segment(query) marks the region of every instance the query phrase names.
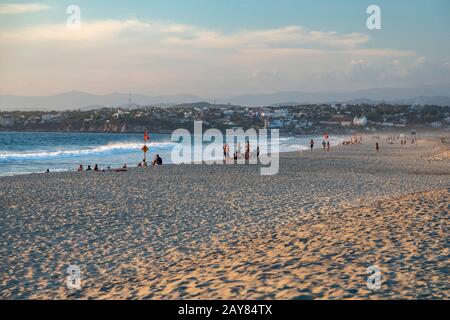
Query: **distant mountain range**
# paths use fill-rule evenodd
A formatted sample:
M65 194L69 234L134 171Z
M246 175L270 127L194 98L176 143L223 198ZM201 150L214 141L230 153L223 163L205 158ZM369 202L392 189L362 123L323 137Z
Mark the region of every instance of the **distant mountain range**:
M27 96L5 95L0 95L0 110L58 110L81 109L86 110L104 107L121 106L129 106L129 94L115 93L104 95L99 95L75 91L68 92L49 96ZM171 105L183 103L190 103L203 100L195 95L179 95L157 96L151 96L136 94L131 94L132 106L149 105Z
M218 99L217 102L223 104L240 105L253 107L257 106L299 104L304 103L377 103L384 102L396 104L419 104L450 105L450 84L445 85L417 87L409 88L382 88L362 90L350 92L307 92L295 91L264 94L242 95L225 99ZM104 107L129 106L129 94L115 93L104 95L98 95L82 92L73 91L50 96L30 96L0 95L0 111L19 110L57 110L80 109L86 110ZM131 94L132 107L152 105L167 106L192 103L211 100L188 94L176 95L153 96L137 94Z
M290 92L281 92L270 94L248 95L242 95L229 99L228 102L235 104L254 106L263 105L275 105L299 103L373 103L386 102L396 104L427 104L450 105L450 84L445 85L407 88L380 88L363 90L348 92L302 92L298 91Z

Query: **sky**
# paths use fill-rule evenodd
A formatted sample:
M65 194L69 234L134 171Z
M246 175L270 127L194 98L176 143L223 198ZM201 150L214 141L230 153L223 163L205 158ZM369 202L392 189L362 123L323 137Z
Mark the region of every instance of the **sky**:
M0 0L0 94L31 95L49 95L69 91L83 91L98 94L107 94L113 92L130 92L150 95L181 94L193 94L205 97L228 97L243 94L269 93L281 91L353 91L362 89L386 87L409 87L450 83L450 0L348 0L344 1L318 0L180 0L142 1L132 0L26 1ZM381 13L381 30L369 30L366 22L370 15L366 11L370 5L378 5ZM72 15L66 12L71 4L80 8L80 24L67 24Z

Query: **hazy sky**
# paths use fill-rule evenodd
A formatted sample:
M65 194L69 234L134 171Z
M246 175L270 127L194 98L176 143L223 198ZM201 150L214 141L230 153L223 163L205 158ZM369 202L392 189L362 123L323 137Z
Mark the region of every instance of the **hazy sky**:
M268 93L278 91L343 91L379 87L404 87L420 85L450 83L450 0L396 0L382 1L348 0L344 1L316 0L216 0L109 1L104 0L54 1L0 1L0 94L45 95L74 90L96 93L129 92L153 95L166 94L190 93L208 97L224 97L247 93ZM368 30L366 8L374 3L381 8L381 30ZM78 5L81 10L81 28L67 28L68 5Z

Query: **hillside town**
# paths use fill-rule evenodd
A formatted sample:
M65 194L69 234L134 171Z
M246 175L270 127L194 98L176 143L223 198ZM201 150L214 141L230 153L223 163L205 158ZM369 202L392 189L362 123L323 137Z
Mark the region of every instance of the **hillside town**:
M299 105L291 106L271 106L256 108L228 105L218 105L205 102L183 104L172 107L137 107L103 108L89 111L77 110L58 112L28 111L0 112L0 130L5 131L99 132L124 133L142 132L146 129L156 133L169 133L178 128L192 128L194 121L203 121L204 128L217 128L223 130L229 128L256 128L279 129L282 134L310 134L326 132L341 134L356 132L373 132L387 130L436 129L450 129L450 106L391 105L387 104L360 104L356 105L340 104Z

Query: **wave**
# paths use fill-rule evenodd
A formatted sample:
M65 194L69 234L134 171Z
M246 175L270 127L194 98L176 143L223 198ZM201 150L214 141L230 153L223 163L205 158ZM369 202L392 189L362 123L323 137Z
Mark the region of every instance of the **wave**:
M38 161L53 160L86 157L100 156L109 156L112 158L117 155L125 155L136 152L140 154L143 142L131 142L111 143L103 145L81 147L76 149L62 148L60 150L55 147L51 149L27 152L13 151L0 151L0 163L10 163L16 161ZM278 144L279 152L289 152L309 149L309 139L304 138L286 137L280 137ZM150 153L158 152L162 154L170 153L173 147L179 143L176 142L167 141L163 142L152 142L147 144ZM337 145L344 138L335 136L329 139L333 146ZM251 140L251 149L256 151L257 142ZM269 141L272 145L275 142ZM186 151L190 153L194 150ZM221 153L218 157L222 157ZM205 143L205 146L210 143ZM319 147L319 140L317 144Z
M140 151L143 145L142 143L128 142L130 143L112 143L107 145L86 147L85 148L69 150L50 150L30 152L0 152L0 161L30 160L43 160L59 158L77 157L89 155L103 155L124 153L128 153L134 151ZM146 144L148 145L150 151L165 149L170 150L177 143L171 142L154 142Z

